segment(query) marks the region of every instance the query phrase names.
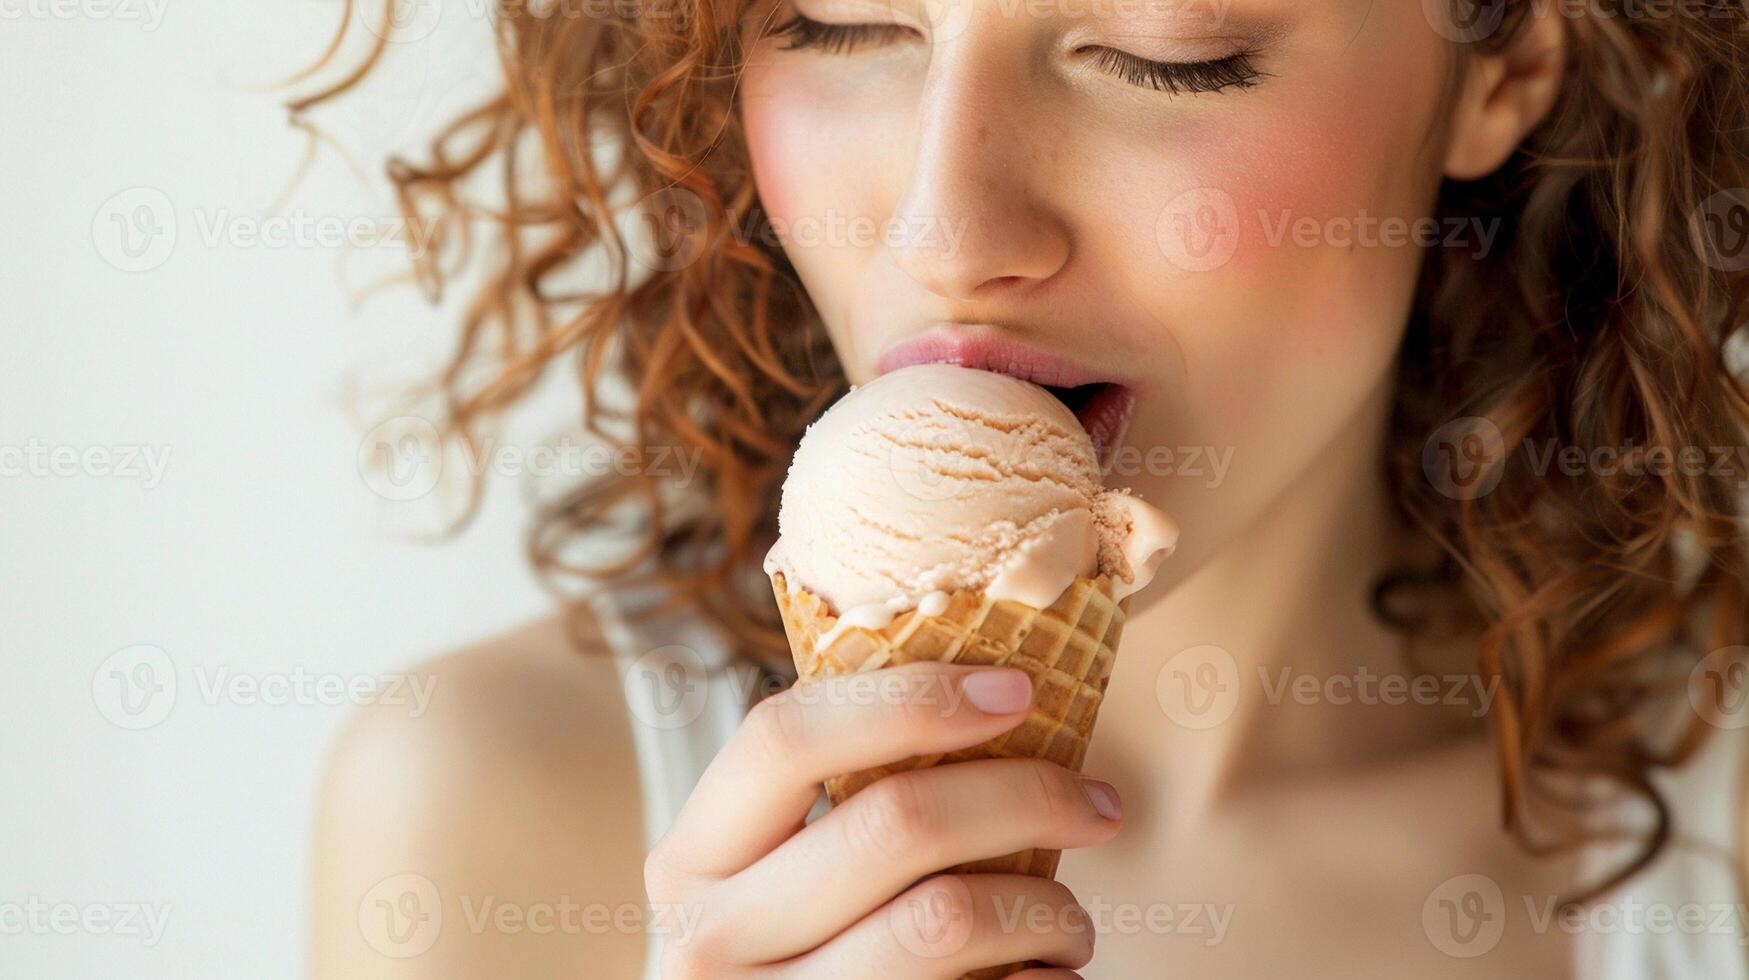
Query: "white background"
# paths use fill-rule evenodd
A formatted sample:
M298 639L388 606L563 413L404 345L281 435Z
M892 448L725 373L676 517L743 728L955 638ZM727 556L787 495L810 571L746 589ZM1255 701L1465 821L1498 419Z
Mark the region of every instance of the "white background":
M335 247L310 237L359 215L393 215L380 164L389 148L415 149L430 128L497 76L479 1L423 9L419 43L399 44L368 92L319 118L355 153L359 174L328 149L277 214L304 223L302 242L258 239L304 148L272 85L318 53L341 13L338 0L0 0L0 467L0 746L0 975L11 977L295 977L307 973L308 855L313 792L329 741L353 708L345 700L306 692L287 705L208 690L218 679L364 681L551 611L521 555L527 508L514 488L489 494L482 517L453 541L433 547L407 537L404 507L374 493L357 462L372 417L349 405L349 392L384 378L413 377L447 353L457 303L434 310L407 286L355 302L356 284L405 262L397 246ZM99 917L128 905L168 909L167 927L159 939L55 922L36 902ZM115 698L131 669L148 671L128 714ZM157 455L162 473L119 465L131 446ZM70 476L44 455L64 446L82 454Z

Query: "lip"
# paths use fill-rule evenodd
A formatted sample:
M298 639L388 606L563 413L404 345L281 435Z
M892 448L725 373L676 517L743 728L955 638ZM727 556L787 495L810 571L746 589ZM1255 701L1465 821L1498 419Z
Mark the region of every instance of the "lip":
M877 358L876 374L922 364L946 363L1013 376L1042 386L1067 389L1097 384L1103 386L1073 412L1093 440L1102 470L1108 467L1134 412L1136 400L1134 383L1096 370L1063 355L1025 343L989 324L937 323L921 333L890 346Z

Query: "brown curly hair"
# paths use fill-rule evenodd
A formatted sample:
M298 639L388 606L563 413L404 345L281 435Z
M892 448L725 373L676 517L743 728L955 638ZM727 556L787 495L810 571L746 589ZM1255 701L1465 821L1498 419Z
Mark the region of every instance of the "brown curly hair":
M1632 860L1585 893L1593 897L1645 867L1672 837L1670 812L1651 775L1691 756L1711 726L1686 704L1689 679L1706 653L1743 643L1748 573L1737 523L1747 474L1734 454L1721 465L1567 475L1536 466L1530 447L1636 448L1647 454L1744 447L1749 397L1726 361L1726 343L1742 320L1749 279L1709 218L1749 214L1749 8L1743 0L1690 4L1685 16L1631 16L1605 0L1562 7L1569 63L1555 110L1495 174L1442 187L1438 214L1498 220L1501 246L1483 255L1429 248L1404 346L1385 464L1398 507L1441 556L1431 566L1394 570L1374 590L1376 613L1413 636L1447 628L1480 632L1473 668L1503 690L1488 719L1499 758L1504 826L1527 848L1544 854L1596 836L1575 822L1551 837L1534 829L1533 803L1579 814L1589 804L1566 777L1600 777L1649 803L1658 818ZM448 436L467 444L561 359L575 369L590 432L639 450L658 445L703 454L688 486L649 472L608 474L542 506L529 537L532 560L549 576L598 583L656 579L724 625L745 658L781 673L789 659L769 594L743 587L776 533L777 489L802 430L846 385L816 312L760 212L735 102L747 0L498 0L494 26L504 89L436 134L419 163L394 156L387 169L406 217L432 229L432 248L415 259L417 280L436 296L454 277L440 257L470 255L478 229L490 233L494 263L466 312L458 345L439 381ZM289 104L294 122L310 129L309 110L349 90L384 53L386 30L341 79ZM1462 493L1428 453L1431 435L1458 427L1461 444L1493 449L1469 458ZM1454 44L1454 78L1473 54L1510 41L1530 0L1492 0L1503 20L1475 44ZM569 543L633 527L638 541L626 554L579 564ZM583 254L600 254L610 270L604 289L568 294L560 284ZM634 261L639 244L615 219L655 212L658 262ZM501 164L500 202L471 200L463 184ZM356 10L347 0L343 27L312 71L334 65ZM612 406L599 393L615 377L631 387L630 405ZM588 633L586 605L572 603L578 642ZM532 153L543 179L526 179Z

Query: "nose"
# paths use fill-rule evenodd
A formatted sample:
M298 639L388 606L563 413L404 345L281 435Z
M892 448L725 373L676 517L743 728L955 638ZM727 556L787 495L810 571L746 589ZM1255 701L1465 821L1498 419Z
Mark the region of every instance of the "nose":
M953 41L937 44L919 96L911 167L893 218L901 232L892 248L893 260L910 278L941 297L962 301L987 298L992 294L1021 292L1049 278L1067 263L1071 239L1062 216L1052 210L1047 194L1055 177L1037 162L1053 158L1038 141L1064 138L1062 131L1045 131L1025 94L1029 69L1023 51L1004 51L992 45L966 43L978 28L974 24Z

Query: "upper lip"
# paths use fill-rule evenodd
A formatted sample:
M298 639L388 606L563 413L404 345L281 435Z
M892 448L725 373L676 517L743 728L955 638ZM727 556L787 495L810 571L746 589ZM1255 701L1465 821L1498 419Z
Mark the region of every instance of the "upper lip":
M1058 353L1021 341L1002 329L986 324L941 323L888 347L876 361L877 375L917 364L944 363L1005 374L1046 387L1069 388L1098 383L1126 383Z

